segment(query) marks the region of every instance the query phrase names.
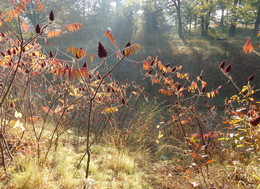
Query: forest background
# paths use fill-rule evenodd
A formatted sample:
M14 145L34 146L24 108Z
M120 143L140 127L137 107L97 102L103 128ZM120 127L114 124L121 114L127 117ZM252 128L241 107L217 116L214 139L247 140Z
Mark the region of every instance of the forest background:
M69 188L73 187L94 188L104 187L115 188L179 188L250 188L259 187L260 178L259 171L260 130L259 103L259 46L260 2L256 0L182 0L157 1L147 0L78 0L74 1L42 0L1 1L1 61L1 96L0 100L1 114L1 183L4 188Z

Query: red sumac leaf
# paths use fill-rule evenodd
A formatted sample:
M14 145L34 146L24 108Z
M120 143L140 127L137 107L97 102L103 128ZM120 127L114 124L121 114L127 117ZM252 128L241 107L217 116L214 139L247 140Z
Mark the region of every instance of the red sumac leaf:
M147 73L149 76L151 74L153 70L151 68Z
M248 81L252 81L253 80L255 75L253 74L248 77Z
M126 102L127 101L123 98L122 100L122 104L125 104Z
M37 34L40 34L41 33L41 29L39 25L40 24L37 24L35 30Z
M225 65L225 61L223 61L219 64L219 68L222 69L223 69Z
M231 64L230 64L226 67L225 72L228 73L231 71Z
M49 54L51 59L52 57L53 59L54 55L52 51L51 50Z
M181 84L180 83L177 87L178 92L181 88Z
M255 118L250 121L250 124L253 126L257 126L260 122L260 116L259 116Z
M27 69L25 71L23 71L27 74L31 72Z
M14 102L11 102L10 105L11 108L14 108L15 106Z
M87 63L85 61L82 67L87 67Z
M54 14L52 10L49 15L49 19L50 21L54 21Z
M171 71L174 72L176 71L176 67L174 67L174 69L173 67Z
M5 37L5 34L2 32L0 32L0 35L3 37Z
M202 93L204 93L206 88L205 87L204 85L201 90Z
M107 52L103 45L99 42L98 51L98 56L101 58L105 58L107 56Z

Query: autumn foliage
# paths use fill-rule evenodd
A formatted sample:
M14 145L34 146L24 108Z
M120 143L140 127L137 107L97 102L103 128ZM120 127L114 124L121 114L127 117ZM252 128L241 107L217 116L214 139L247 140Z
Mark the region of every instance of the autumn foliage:
M260 148L260 107L255 95L259 90L254 88L253 79L258 76L253 74L248 77L246 86L239 87L232 76L234 67L225 60L219 64L219 70L228 81L222 85L210 88L202 70L196 77L184 70L181 64L164 64L159 57L149 56L144 60L138 62L130 60L131 56L142 48L140 44L128 42L120 48L111 31L107 30L104 34L105 38L96 43L95 52L91 52L87 49L76 45L66 47L66 52L62 52L52 44L47 42L50 38L59 37L79 30L84 27L82 23L74 23L56 27L53 31L51 26L56 20L55 12L50 10L46 16L48 20L47 24L38 23L34 26L27 24L23 16L26 11L26 5L31 0L22 0L14 4L10 10L2 12L0 16L0 25L7 27L6 31L0 33L0 95L1 125L0 136L1 164L6 173L14 155L20 154L37 159L39 166L45 165L51 151L56 151L60 144L66 145L61 137L67 132L75 134L75 148L84 147L76 172L84 161L86 169L84 176L87 181L89 177L92 154L91 149L96 142L111 142L120 150L124 147L138 147L142 150L149 149L155 158L166 159L180 159L184 161L182 168L185 172L185 179L190 179L189 175L194 170L201 175L203 184L209 187L210 181L209 167L216 163L233 163L237 161L244 163L250 163L251 159L259 158ZM141 74L151 85L156 92L148 94L145 88L135 82L117 80L112 76L121 63L136 65L140 63ZM220 95L227 83L231 83L237 90L238 94L225 98L223 114L220 114L217 106L211 104L211 100ZM156 104L156 110L151 110L140 116L137 107L149 104L153 100ZM248 38L242 50L246 53L257 52ZM40 1L36 1L38 12L45 9ZM17 32L8 23L12 21L16 23L19 28ZM62 59L59 53L66 55L67 59ZM24 140L30 138L29 144ZM51 128L46 127L51 124Z

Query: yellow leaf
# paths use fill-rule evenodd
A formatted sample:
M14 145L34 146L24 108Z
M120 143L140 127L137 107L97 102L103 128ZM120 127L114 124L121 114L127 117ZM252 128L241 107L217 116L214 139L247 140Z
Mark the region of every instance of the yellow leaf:
M118 108L116 107L110 107L112 108L107 108L102 112L106 114L110 114L118 111Z
M229 140L231 138L221 138L217 139L221 141L222 140Z
M13 120L11 120L9 124L9 125L15 129L15 128L19 128L23 131L26 129L23 127L23 123L21 123L18 119L17 121Z
M91 54L90 57L90 61L93 62L94 60L95 55L93 54Z
M78 89L74 87L70 93L71 96L80 97L81 96Z
M188 73L182 74L178 72L177 73L177 77L181 79L188 78L189 76L189 74Z
M22 118L22 113L20 113L16 111L15 112L15 117L18 118Z
M257 175L253 175L253 177L260 181L260 179ZM259 33L260 35L260 32Z
M14 127L14 126L16 122L15 120L11 120L9 123L10 126L13 127Z
M162 131L159 131L158 138L159 139L163 137L164 135L160 132Z

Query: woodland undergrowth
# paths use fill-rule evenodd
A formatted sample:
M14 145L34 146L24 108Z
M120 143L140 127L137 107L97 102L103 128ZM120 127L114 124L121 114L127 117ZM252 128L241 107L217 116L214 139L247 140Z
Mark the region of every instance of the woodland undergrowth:
M184 71L181 62L176 65L164 64L159 57L148 56L144 61L132 61L130 57L143 47L139 44L128 42L123 48L119 46L111 31L107 30L103 35L111 44L109 52L102 42L97 42L97 54L81 47L72 46L67 48L66 52L62 52L53 44L49 43L48 39L78 31L82 26L81 22L60 26L55 23L55 13L49 10L48 22L30 26L23 17L29 0L23 0L19 3L15 3L0 15L0 22L5 29L0 35L0 116L0 145L1 155L0 184L1 188L209 188L213 189L236 188L260 188L260 169L259 165L260 149L260 110L259 101L254 97L260 90L255 88L254 79L258 73L250 75L244 86L239 86L232 75L232 64L226 60L220 62L219 69L225 82L213 89L209 88L203 72L194 77ZM120 64L142 64L141 75L157 90L157 95L149 94L141 84L131 81L118 81L113 76ZM237 93L226 97L223 103L224 112L220 113L217 106L212 106L209 101L219 95L222 89L231 86L236 89ZM259 54L254 48L249 38L243 48L244 52ZM60 59L58 54L63 54L67 59Z

